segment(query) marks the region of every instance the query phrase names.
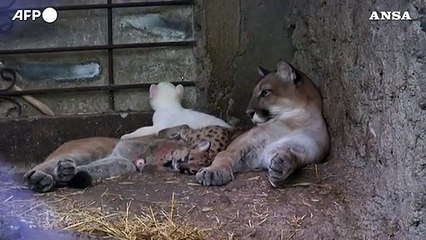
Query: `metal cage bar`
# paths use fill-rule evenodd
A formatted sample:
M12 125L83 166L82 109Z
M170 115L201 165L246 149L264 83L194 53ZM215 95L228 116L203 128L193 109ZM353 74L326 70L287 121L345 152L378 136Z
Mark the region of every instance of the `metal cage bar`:
M107 4L110 6L107 9L107 33L108 37L107 38L107 42L108 46L113 46L113 14L112 12L113 8L111 7L112 1L113 0L107 0ZM114 68L113 49L109 47L108 52L108 83L109 87L114 85ZM110 107L112 111L115 111L115 107L114 90L108 90Z

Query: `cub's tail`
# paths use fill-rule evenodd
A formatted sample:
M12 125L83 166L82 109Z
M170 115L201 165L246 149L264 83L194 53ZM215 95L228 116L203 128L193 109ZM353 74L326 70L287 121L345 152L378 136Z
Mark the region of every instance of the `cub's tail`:
M75 188L80 189L86 188L92 185L92 177L87 172L83 171L79 172L77 172L77 173L69 182L68 180L67 186L71 188Z

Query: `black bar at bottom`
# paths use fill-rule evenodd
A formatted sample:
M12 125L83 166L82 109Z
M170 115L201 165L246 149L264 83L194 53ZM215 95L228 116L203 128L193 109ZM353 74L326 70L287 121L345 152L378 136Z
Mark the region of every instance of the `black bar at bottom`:
M148 89L151 84L157 84L155 83L142 83L138 84L125 84L121 85L103 86L95 86L79 87L63 88L41 89L36 89L17 91L12 91L0 92L0 98L6 96L11 96L34 95L42 95L56 93L84 92L97 91L108 91L128 89ZM195 82L172 82L174 85L181 84L184 86L196 86Z
M47 48L25 49L3 50L0 50L0 54L8 55L17 54L21 54L44 53L62 52L85 51L92 51L114 49L120 49L143 48L167 47L191 46L195 46L196 41L192 40L190 41L168 42L137 43L125 44L104 45L88 46L62 47Z

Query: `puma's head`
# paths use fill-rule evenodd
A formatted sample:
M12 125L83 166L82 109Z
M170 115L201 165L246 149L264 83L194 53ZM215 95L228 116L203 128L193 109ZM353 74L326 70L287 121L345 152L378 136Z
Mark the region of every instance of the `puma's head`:
M157 84L151 84L149 92L150 103L153 110L156 110L160 108L181 107L181 103L183 95L184 89L182 85L180 84L175 87L174 85L168 82L161 82Z
M282 118L286 118L286 116L290 116L298 110L302 110L307 107L310 106L321 109L321 97L310 79L287 63L281 60L277 65L277 70L274 72L270 72L260 67L258 69L259 73L261 77L258 83L254 89L246 112L251 118L254 123L258 125L264 124Z

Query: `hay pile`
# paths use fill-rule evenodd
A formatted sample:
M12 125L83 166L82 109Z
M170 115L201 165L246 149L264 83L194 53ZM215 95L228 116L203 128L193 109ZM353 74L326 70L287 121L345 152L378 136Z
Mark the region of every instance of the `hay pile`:
M152 209L150 212L139 216L130 214L129 210L131 203L127 204L126 211L121 211L107 212L103 211L99 208L85 209L80 210L74 209L70 212L65 212L59 213L61 217L60 224L66 229L74 230L83 233L93 234L99 236L103 236L110 237L114 239L131 240L153 239L170 240L201 240L208 239L206 234L202 231L198 229L180 225L174 222L174 200L172 200L172 204L170 212L161 211L160 216L156 216Z
M172 196L170 211L158 210L155 211L151 208L143 213L138 215L132 214L129 210L132 203L128 201L125 211L114 211L103 209L93 204L82 206L70 196L82 194L78 192L66 195L62 195L57 192L42 194L30 194L24 188L10 185L4 185L0 187L0 212L2 217L16 217L33 226L38 226L44 229L62 229L80 232L81 233L121 240L142 240L146 239L155 240L204 240L209 239L205 231L192 227L176 223L176 210L174 194Z

